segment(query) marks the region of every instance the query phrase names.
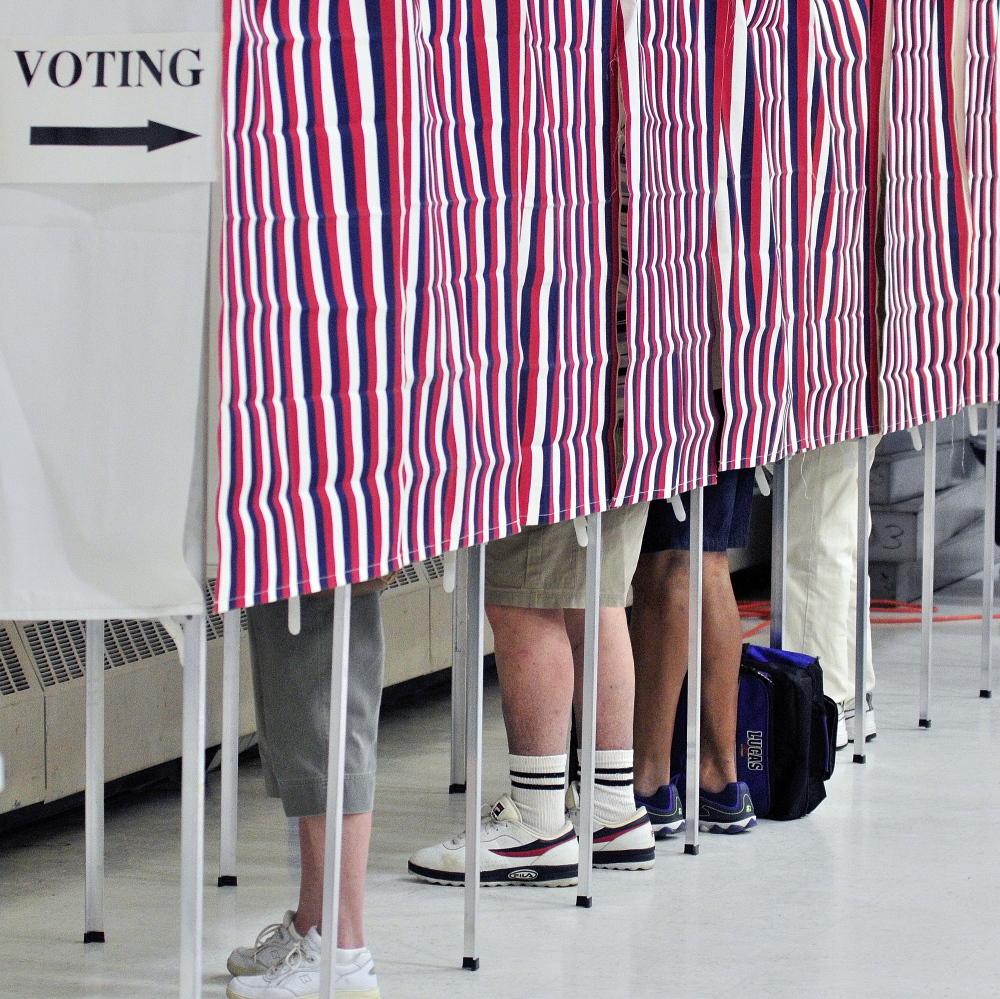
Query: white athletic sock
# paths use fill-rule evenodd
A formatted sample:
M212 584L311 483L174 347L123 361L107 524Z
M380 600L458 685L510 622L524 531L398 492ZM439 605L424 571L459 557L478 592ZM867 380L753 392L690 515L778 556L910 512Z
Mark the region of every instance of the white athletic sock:
M596 825L607 826L617 825L632 817L636 810L633 786L633 750L598 750L595 754L596 773L595 778L594 807Z
M522 756L510 754L509 759L511 786L511 797L520 811L524 824L534 831L546 835L554 833L561 829L565 823L565 791L567 758L565 754L550 756Z

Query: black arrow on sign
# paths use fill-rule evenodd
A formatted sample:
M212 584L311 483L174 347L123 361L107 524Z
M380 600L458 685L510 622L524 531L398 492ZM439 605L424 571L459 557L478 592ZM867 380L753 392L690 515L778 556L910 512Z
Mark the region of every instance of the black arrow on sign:
M54 127L32 126L30 132L30 146L145 146L149 152L198 137L196 134L149 120L146 127Z

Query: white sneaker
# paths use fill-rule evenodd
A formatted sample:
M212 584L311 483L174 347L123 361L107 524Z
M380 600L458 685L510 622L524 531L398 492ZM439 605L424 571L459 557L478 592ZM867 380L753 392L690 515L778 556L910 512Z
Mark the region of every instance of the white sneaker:
M295 912L289 909L281 923L270 924L261 931L253 947L239 947L233 950L228 959L227 966L229 973L234 976L256 976L263 975L281 962L292 949L302 938L295 928L294 921Z
M872 697L870 693L866 695L864 717L864 728L865 742L869 742L877 737ZM856 714L855 705L852 701L845 705L844 714L845 727L848 741L854 742L855 736L855 718Z
M846 747L851 740L849 739L846 725L844 701L837 704L837 720L836 749L840 750Z
M227 988L228 999L318 999L319 994L322 941L314 926L306 936L299 939L281 962L263 975L235 977ZM345 996L351 999L381 999L374 968L374 963L367 949L362 949L357 957L348 965L337 964L335 989L338 996Z
M541 836L524 824L516 804L505 793L493 807L484 809L481 827L481 885L523 885L560 887L578 884L578 840L570 822L552 836ZM418 878L426 882L451 885L464 885L466 835L462 832L449 841L417 851L409 860L408 870Z
M642 807L620 824L608 826L594 825L593 867L597 869L630 870L649 870L655 865L655 837L646 809ZM566 798L567 815L575 830L579 831L579 784L573 780L567 787Z

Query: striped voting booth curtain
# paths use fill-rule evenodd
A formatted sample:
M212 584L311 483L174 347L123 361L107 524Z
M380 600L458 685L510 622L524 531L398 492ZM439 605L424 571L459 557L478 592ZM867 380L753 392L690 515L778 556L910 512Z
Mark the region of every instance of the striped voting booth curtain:
M362 579L516 527L519 453L517 378L521 360L512 320L518 220L511 201L509 131L518 80L508 61L507 4L271 2L229 2L226 21L226 211L223 280L219 605L241 607Z
M802 158L799 170L808 201L808 212L800 212L804 270L801 284L805 320L795 325L789 348L792 392L790 451L806 450L873 433L878 415L878 356L873 314L869 310L872 248L869 215L872 194L867 175L867 152L871 137L868 103L870 63L869 0L799 0L798 24L808 12L808 61L796 76L808 82L799 88L798 155ZM800 40L807 29L799 28Z
M881 94L881 147L884 151L883 224L875 239L884 241L884 280L879 303L883 310L881 383L884 430L898 430L952 414L964 405L964 380L968 341L966 314L969 272L969 219L964 182L964 90L967 40L953 0L880 0L885 18L884 65Z
M716 74L723 66L716 58L719 5L713 2L639 3L626 28L618 50L626 179L630 194L626 248L631 278L625 319L629 357L624 390L623 461L616 503L670 496L714 479L710 442L713 424L710 371L712 269L710 257L716 168Z
M227 8L226 207L223 283L219 605L242 606L370 578L412 562L539 523L590 512L608 504L613 394L610 338L611 224L608 64L615 5L609 0L590 3L418 0L389 4L368 0L230 1Z
M716 225L719 277L719 316L723 356L723 390L726 412L720 447L721 469L751 467L784 455L789 395L785 348L792 328L801 316L797 275L801 248L796 210L797 160L792 147L795 88L791 77L797 60L789 51L798 43L786 0L736 0L731 9L729 37L719 50L720 60L729 54L729 74L720 103L723 143Z
M1000 178L1000 52L1000 0L969 0L969 23L967 89L967 153L970 201L970 274L968 308L969 344L965 376L965 403L970 404L996 402L1000 397Z
M867 215L869 192L866 172L868 71L868 13L866 0L741 0L734 9L731 90L723 119L729 197L719 197L718 228L722 267L727 419L723 441L722 467L747 467L803 450L871 433L876 383L868 298L870 246Z
M610 59L617 3L610 0L525 0L519 7L519 76L523 86L517 116L516 200L520 214L520 244L517 277L517 330L523 359L520 374L521 455L519 512L522 524L550 523L605 508L613 482L612 464L617 360L611 295L618 276L616 227L611 138Z

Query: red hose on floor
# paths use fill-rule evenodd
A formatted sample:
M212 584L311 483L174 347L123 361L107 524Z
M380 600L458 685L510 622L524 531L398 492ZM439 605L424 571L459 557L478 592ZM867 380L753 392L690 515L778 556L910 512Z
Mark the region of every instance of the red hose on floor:
M882 625L921 624L921 604L887 600L873 600L871 604L872 616L872 624ZM770 626L770 600L747 600L738 602L741 619L756 620L761 622L743 634L744 639L748 639ZM982 614L958 615L935 615L933 619L934 623L974 622L982 620ZM995 614L993 620L1000 620L1000 614ZM875 616L877 614L890 616Z

